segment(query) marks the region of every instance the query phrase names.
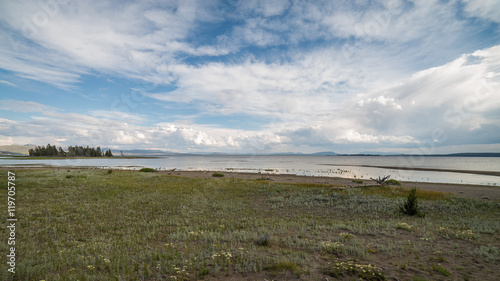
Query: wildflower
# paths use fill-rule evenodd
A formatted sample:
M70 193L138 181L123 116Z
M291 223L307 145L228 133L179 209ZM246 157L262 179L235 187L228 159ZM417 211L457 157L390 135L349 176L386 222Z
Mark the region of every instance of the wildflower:
M354 236L355 235L345 232L343 232L339 234L339 237L343 240L349 240L353 238Z
M397 223L396 226L397 229L401 229L410 231L412 228L412 226L408 224L403 222L404 223Z
M257 244L263 246L268 246L270 242L270 238L268 236L264 235L258 238Z
M108 259L104 259L104 262L108 264L110 263L110 260Z

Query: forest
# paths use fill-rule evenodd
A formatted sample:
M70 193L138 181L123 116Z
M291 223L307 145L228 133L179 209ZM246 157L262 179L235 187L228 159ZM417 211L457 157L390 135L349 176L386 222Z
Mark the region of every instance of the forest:
M106 150L100 148L99 146L94 148L94 147L73 146L69 146L67 151L64 151L61 146L58 148L54 145L49 144L46 146L39 146L33 149L29 149L29 155L32 156L58 157L114 157L110 149Z

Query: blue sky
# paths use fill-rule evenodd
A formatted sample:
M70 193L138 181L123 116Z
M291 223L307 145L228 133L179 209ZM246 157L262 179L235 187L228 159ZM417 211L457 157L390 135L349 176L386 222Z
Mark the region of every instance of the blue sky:
M500 152L500 2L495 0L424 1L294 1L290 0L260 1L97 1L37 0L33 1L0 1L0 145L19 144L91 145L119 149L159 149L180 152L204 152L255 153L336 151L342 153L357 153L366 151L411 153Z

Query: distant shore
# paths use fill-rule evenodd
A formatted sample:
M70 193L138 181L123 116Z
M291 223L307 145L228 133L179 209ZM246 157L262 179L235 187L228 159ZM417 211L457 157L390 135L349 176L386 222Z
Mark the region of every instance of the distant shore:
M1 158L10 158L18 160L55 160L76 159L108 159L106 160L113 159L148 159L159 158L159 156L119 156L105 157L107 156L99 157L66 157L60 156L62 157L54 156L56 157L42 156L38 156L16 155L0 155Z

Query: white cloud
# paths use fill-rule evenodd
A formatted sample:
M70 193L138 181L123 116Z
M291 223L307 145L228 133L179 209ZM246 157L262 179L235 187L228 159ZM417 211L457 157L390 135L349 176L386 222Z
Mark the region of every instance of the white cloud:
M241 9L255 12L267 17L275 16L283 14L290 6L290 2L287 0L277 0L273 1L259 0L244 0L239 2L239 6Z
M353 108L357 119L363 123L365 130L373 130L381 134L386 134L390 132L397 132L402 135L410 135L420 141L433 140L435 132L440 132L442 141L448 142L490 142L499 137L497 130L500 126L500 116L494 112L500 112L500 45L491 48L477 51L470 54L464 54L457 59L444 65L417 72L409 79L395 86L379 90L385 94L375 92L369 97L357 103L358 109ZM382 108L374 107L366 107L367 102L381 104ZM402 109L397 111L383 110L389 106L393 108L400 105Z
M383 110L387 109L387 108L391 109L402 110L402 109L401 105L397 102L397 100L391 97L386 97L383 95L381 95L373 98L369 98L366 100L362 100L358 102L358 106L363 107L368 105L375 104L381 105L385 108Z
M5 138L1 138L0 141L0 145L10 145L14 144L14 142L12 137L9 137Z
M89 112L89 114L94 117L102 118L114 120L118 120L123 122L138 123L145 121L145 117L141 115L117 111L97 110L93 110Z
M7 2L0 13L12 31L25 36L30 42L17 36L10 36L8 32L2 35L11 40L2 40L0 56L0 65L4 68L18 73L23 77L53 84L62 87L79 82L79 76L91 70L95 70L130 77L139 77L147 79L157 75L156 69L164 64L174 64L176 53L187 53L191 55L215 55L228 52L212 46L194 46L185 42L196 22L205 19L204 12L197 12L204 7L204 2L185 1L154 3L116 3L112 1L93 1L58 4L52 8L53 12L48 13L40 5L45 2L34 1L16 2ZM171 82L167 78L166 83Z
M497 0L462 0L465 4L465 11L469 13L470 15L482 18L499 23L500 23L500 2Z
M24 113L33 112L44 112L57 110L55 108L35 102L29 101L23 101L8 99L10 100L0 100L0 109L7 110L15 112L20 112Z
M314 145L324 147L337 144L415 144L431 137L432 128L446 129L448 138L478 141L463 134L487 135L487 129L498 128L500 54L498 46L473 52L483 44L470 35L483 28L469 24L474 20L457 17L460 11L456 1L372 1L369 6L363 1L255 1L241 1L228 8L231 4L208 1L156 1L138 2L100 1L71 2L43 8L45 1L9 1L2 4L0 40L0 67L18 76L48 83L64 89L79 87L85 75L104 74L120 85L120 77L167 87L174 91L140 92L173 108L187 106L196 112L177 116L192 123L175 122L153 126L143 125L151 116L98 108L84 114L66 113L39 103L4 100L1 108L19 112L38 112L43 114L27 122L2 122L3 126L17 130L23 137L52 136L55 141L72 143L85 139L89 133L100 142L122 145L174 146L180 149L205 149L257 147L264 149ZM250 130L242 123L241 130L223 129L224 124L197 126L193 118L240 115L259 120L255 130ZM470 15L498 22L494 1L465 1L465 11ZM1 84L14 85L1 79ZM24 126L29 132L20 132Z
M8 85L12 87L18 87L18 86L10 82L4 80L0 80L0 84L4 84Z

